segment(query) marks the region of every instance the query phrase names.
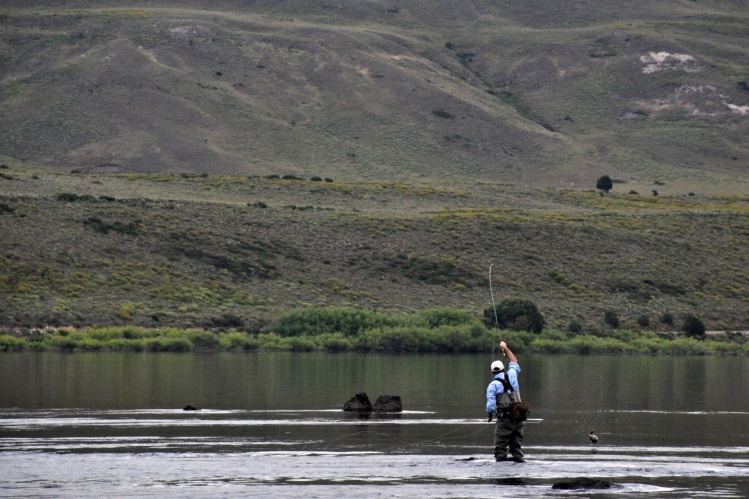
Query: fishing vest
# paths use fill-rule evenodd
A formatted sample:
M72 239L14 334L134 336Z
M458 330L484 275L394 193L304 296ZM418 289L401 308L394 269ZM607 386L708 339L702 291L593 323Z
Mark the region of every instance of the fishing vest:
M501 411L505 411L510 408L511 405L521 401L519 391L515 391L508 380L504 378L494 380L501 382L504 388L504 392L500 394L496 395L496 403L498 412Z

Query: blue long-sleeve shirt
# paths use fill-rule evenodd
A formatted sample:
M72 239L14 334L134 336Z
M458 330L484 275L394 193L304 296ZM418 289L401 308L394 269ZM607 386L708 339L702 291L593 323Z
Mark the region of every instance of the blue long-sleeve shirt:
M514 391L519 391L519 386L517 376L522 370L517 362L510 362L506 369L506 373L500 373L495 376L488 386L486 395L487 399L486 408L486 412L490 414L496 414L496 406L497 396L505 392L503 383L500 380L506 375L509 382Z

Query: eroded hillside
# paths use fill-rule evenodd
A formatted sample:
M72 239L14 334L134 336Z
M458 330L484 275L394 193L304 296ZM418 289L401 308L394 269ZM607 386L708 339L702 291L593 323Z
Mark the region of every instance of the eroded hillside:
M132 2L124 9L116 2L36 2L31 9L25 2L4 2L0 15L0 155L6 164L88 172L185 172L244 175L320 175L349 180L485 180L569 188L591 188L599 175L612 174L629 190L648 191L655 185L666 194L744 192L747 184L749 103L746 43L749 34L747 6L742 2L567 2L561 10L557 2L458 2L409 0L393 4L389 2Z

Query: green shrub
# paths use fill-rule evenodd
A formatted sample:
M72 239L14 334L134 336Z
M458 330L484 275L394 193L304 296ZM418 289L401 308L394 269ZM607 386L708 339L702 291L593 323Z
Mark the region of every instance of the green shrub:
M534 339L538 338L537 334L525 331L511 331L507 330L499 332L495 331L490 333L490 340L487 342L486 347L481 351L500 353L498 346L498 342L500 338L516 353L521 353L527 350ZM545 331L541 336L545 336L552 331Z
M144 340L145 350L153 352L187 352L192 350L193 345L187 338L179 337L163 337L148 338Z
M558 330L554 329L550 329L543 332L541 337L545 339L551 339L557 341L566 341L569 337L565 332Z
M425 352L430 351L429 342L426 341L424 329L409 327L397 327L381 331L380 342L380 349L387 352Z
M605 312L604 319L605 323L615 329L620 326L620 321L617 313L610 310Z
M5 334L1 334L0 337L0 351L5 352L16 351L20 351L24 349L27 345L27 341L24 339Z
M207 327L220 329L233 328L237 329L245 326L245 321L240 317L234 314L226 313L222 315L217 317L213 317L206 321L205 326Z
M245 333L237 332L231 332L219 336L220 346L225 349L241 349L247 351L256 349L258 346L256 338L252 337Z
M70 333L66 331L61 331L60 334L54 334L46 336L43 342L45 345L54 349L69 350L74 350L78 345L81 336L80 334Z
M130 340L139 339L155 335L156 331L130 326L123 327L116 327L96 328L85 332L89 337L104 341L122 338L120 339Z
M686 315L684 322L681 329L688 337L697 338L704 338L706 329L704 323L697 317L692 313Z
M100 340L94 338L88 337L84 337L79 340L76 344L75 348L79 350L90 351L99 351L104 347L104 343Z
M531 301L523 298L509 298L501 301L496 308L496 321L495 318L495 311L493 307L484 310L484 320L488 327L493 327L497 324L500 329L507 329L522 330L539 334L545 326L545 321L535 304Z
M470 287L483 282L481 277L473 271L463 266L452 258L437 255L408 257L404 255L399 255L388 260L389 267L382 267L383 271L394 271L403 276L416 281L421 281L427 284L442 285L461 285Z
M438 110L434 110L433 109L432 114L438 117L451 120L454 119L454 115L450 113L440 109Z
M384 314L365 309L347 308L310 308L291 312L283 316L264 331L282 336L300 336L304 335L315 336L326 333L339 332L352 337L361 331L393 324L393 320Z
M114 351L141 351L145 350L145 346L142 340L134 341L136 340L129 340L122 338L114 338L102 342L102 347L107 350Z
M596 185L596 189L603 191L607 193L611 190L613 186L613 182L611 178L607 175L602 175L597 181Z
M94 351L101 350L124 351L183 352L197 349L253 350L258 348L297 351L353 351L448 353L492 352L499 356L498 342L501 338L516 352L595 354L605 353L700 354L728 354L749 353L749 344L741 334L727 335L717 340L698 341L692 337L677 337L675 333L660 333L627 329L602 329L586 335L578 335L558 329L548 329L537 333L526 330L489 329L469 312L444 308L423 311L412 315L399 314L391 316L368 310L349 308L329 308L298 311L285 316L265 332L256 335L242 332L218 333L196 329L187 330L174 328L162 330L130 326L98 328L86 331L63 329L29 340L8 335L0 335L0 351L56 349Z
M583 335L572 338L568 343L568 347L574 352L580 354L603 353L621 353L633 350L627 344L616 338L605 338L588 335Z
M263 348L270 349L281 349L281 344L284 338L274 333L259 333L257 337L258 346Z
M74 202L80 200L80 196L76 194L72 193L60 193L56 196L57 200L70 202Z
M566 287L574 288L574 283L567 277L563 274L556 271L551 271L547 274L549 278L557 283Z
M321 335L318 337L318 341L326 350L334 352L352 350L354 344L351 339L352 338L346 337L340 333L330 333Z
M675 354L682 354L703 353L704 351L699 342L692 338L681 338L664 343L665 352Z
M97 217L88 217L83 223L98 232L103 234L107 234L111 231L126 235L137 235L140 230L140 221L138 220L126 224L118 221L112 223L108 223L103 221Z
M308 336L296 336L284 338L281 342L282 349L286 350L306 352L318 350L320 349L317 341L315 341L318 337L312 338Z
M663 313L660 319L661 323L671 326L675 325L674 324L674 318L673 314L666 312L667 313Z
M741 353L742 349L742 345L737 343L715 342L709 342L711 348L715 353L724 354L731 354L735 355Z
M185 338L194 348L207 349L215 349L219 346L220 342L219 338L216 334L209 331L199 330L191 330L186 332Z

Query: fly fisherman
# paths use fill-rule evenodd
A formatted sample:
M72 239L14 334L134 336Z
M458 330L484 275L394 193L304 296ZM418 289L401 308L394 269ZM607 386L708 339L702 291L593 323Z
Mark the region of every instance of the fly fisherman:
M496 413L495 445L494 454L497 462L511 460L520 463L525 462L521 446L523 438L523 431L524 421L517 421L510 412L510 404L520 401L519 387L517 375L522 371L514 354L507 346L505 342L501 341L500 347L510 362L506 370L502 361L496 360L491 365L493 379L488 386L486 395L487 399L486 408L488 415L488 422L492 422L493 417ZM512 457L508 458L508 447Z

